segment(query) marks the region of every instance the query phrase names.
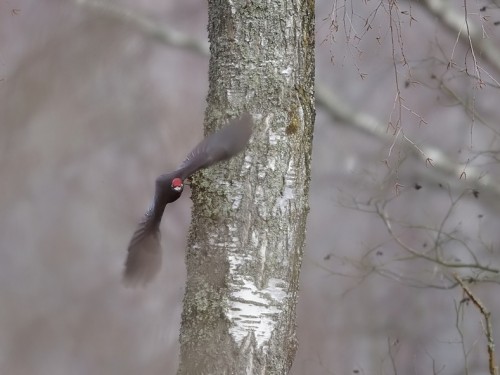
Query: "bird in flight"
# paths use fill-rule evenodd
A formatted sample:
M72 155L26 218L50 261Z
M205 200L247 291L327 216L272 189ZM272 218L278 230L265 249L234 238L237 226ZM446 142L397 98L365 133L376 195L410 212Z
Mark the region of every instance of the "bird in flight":
M227 126L208 136L192 150L184 161L175 171L161 175L156 179L154 199L150 207L139 224L131 239L128 250L123 277L125 285L144 285L150 282L160 270L162 254L159 228L163 213L167 204L175 201L181 196L185 180L200 169L207 168L215 163L229 159L242 151L248 143L252 133L252 116L246 112L241 117L231 120Z

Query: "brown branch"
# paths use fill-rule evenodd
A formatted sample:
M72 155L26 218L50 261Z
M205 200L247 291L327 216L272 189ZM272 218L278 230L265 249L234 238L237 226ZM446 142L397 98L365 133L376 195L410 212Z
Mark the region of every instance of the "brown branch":
M499 375L499 370L496 364L495 350L495 346L492 327L490 318L491 314L483 304L472 292L462 279L454 272L453 276L460 285L467 296L473 303L478 309L483 316L485 321L485 333L487 340L487 345L489 360L489 371L490 375Z

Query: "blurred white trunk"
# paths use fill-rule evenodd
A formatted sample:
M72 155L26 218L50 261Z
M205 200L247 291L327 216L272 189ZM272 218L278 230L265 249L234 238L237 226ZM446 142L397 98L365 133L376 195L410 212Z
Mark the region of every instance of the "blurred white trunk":
M251 144L243 155L197 175L193 182L193 217L188 246L187 259L188 278L182 318L180 374L286 374L291 366L296 352L295 317L300 266L304 247L310 173L310 164L314 115L314 1L299 1L281 0L273 1L250 0L230 2L209 1L209 32L211 56L210 62L207 128L211 131L220 126L228 116L234 117L246 110L253 115L255 123Z

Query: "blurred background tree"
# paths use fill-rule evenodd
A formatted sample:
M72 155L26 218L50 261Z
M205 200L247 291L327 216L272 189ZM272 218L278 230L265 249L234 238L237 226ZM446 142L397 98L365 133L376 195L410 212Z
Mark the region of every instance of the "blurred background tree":
M483 316L460 282L491 312L492 340L498 342L498 279L499 173L498 154L500 13L498 1L316 1L316 94L317 106L307 244L302 269L298 311L299 348L291 374L400 373L478 374L491 373ZM0 4L0 332L0 372L10 374L102 374L176 373L179 351L178 337L185 278L184 257L190 209L188 198L174 204L164 217L165 261L160 278L146 290L125 290L119 282L125 249L137 219L149 203L155 176L176 166L183 154L201 139L208 70L206 47L207 4L199 1L113 1L122 10L119 15L71 1L5 1Z

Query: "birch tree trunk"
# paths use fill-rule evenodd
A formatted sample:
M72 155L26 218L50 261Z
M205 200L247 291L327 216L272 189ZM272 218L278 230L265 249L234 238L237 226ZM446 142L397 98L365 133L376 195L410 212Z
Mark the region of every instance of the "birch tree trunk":
M250 146L242 155L197 175L193 182L192 198L194 203L187 255L187 282L180 337L181 347L181 361L178 374L286 374L291 367L297 348L295 322L299 275L305 240L314 115L314 0L261 0L221 1L209 0L209 22L210 56L208 107L206 115L207 130L212 131L230 117L234 117L246 110L252 114L255 124Z

